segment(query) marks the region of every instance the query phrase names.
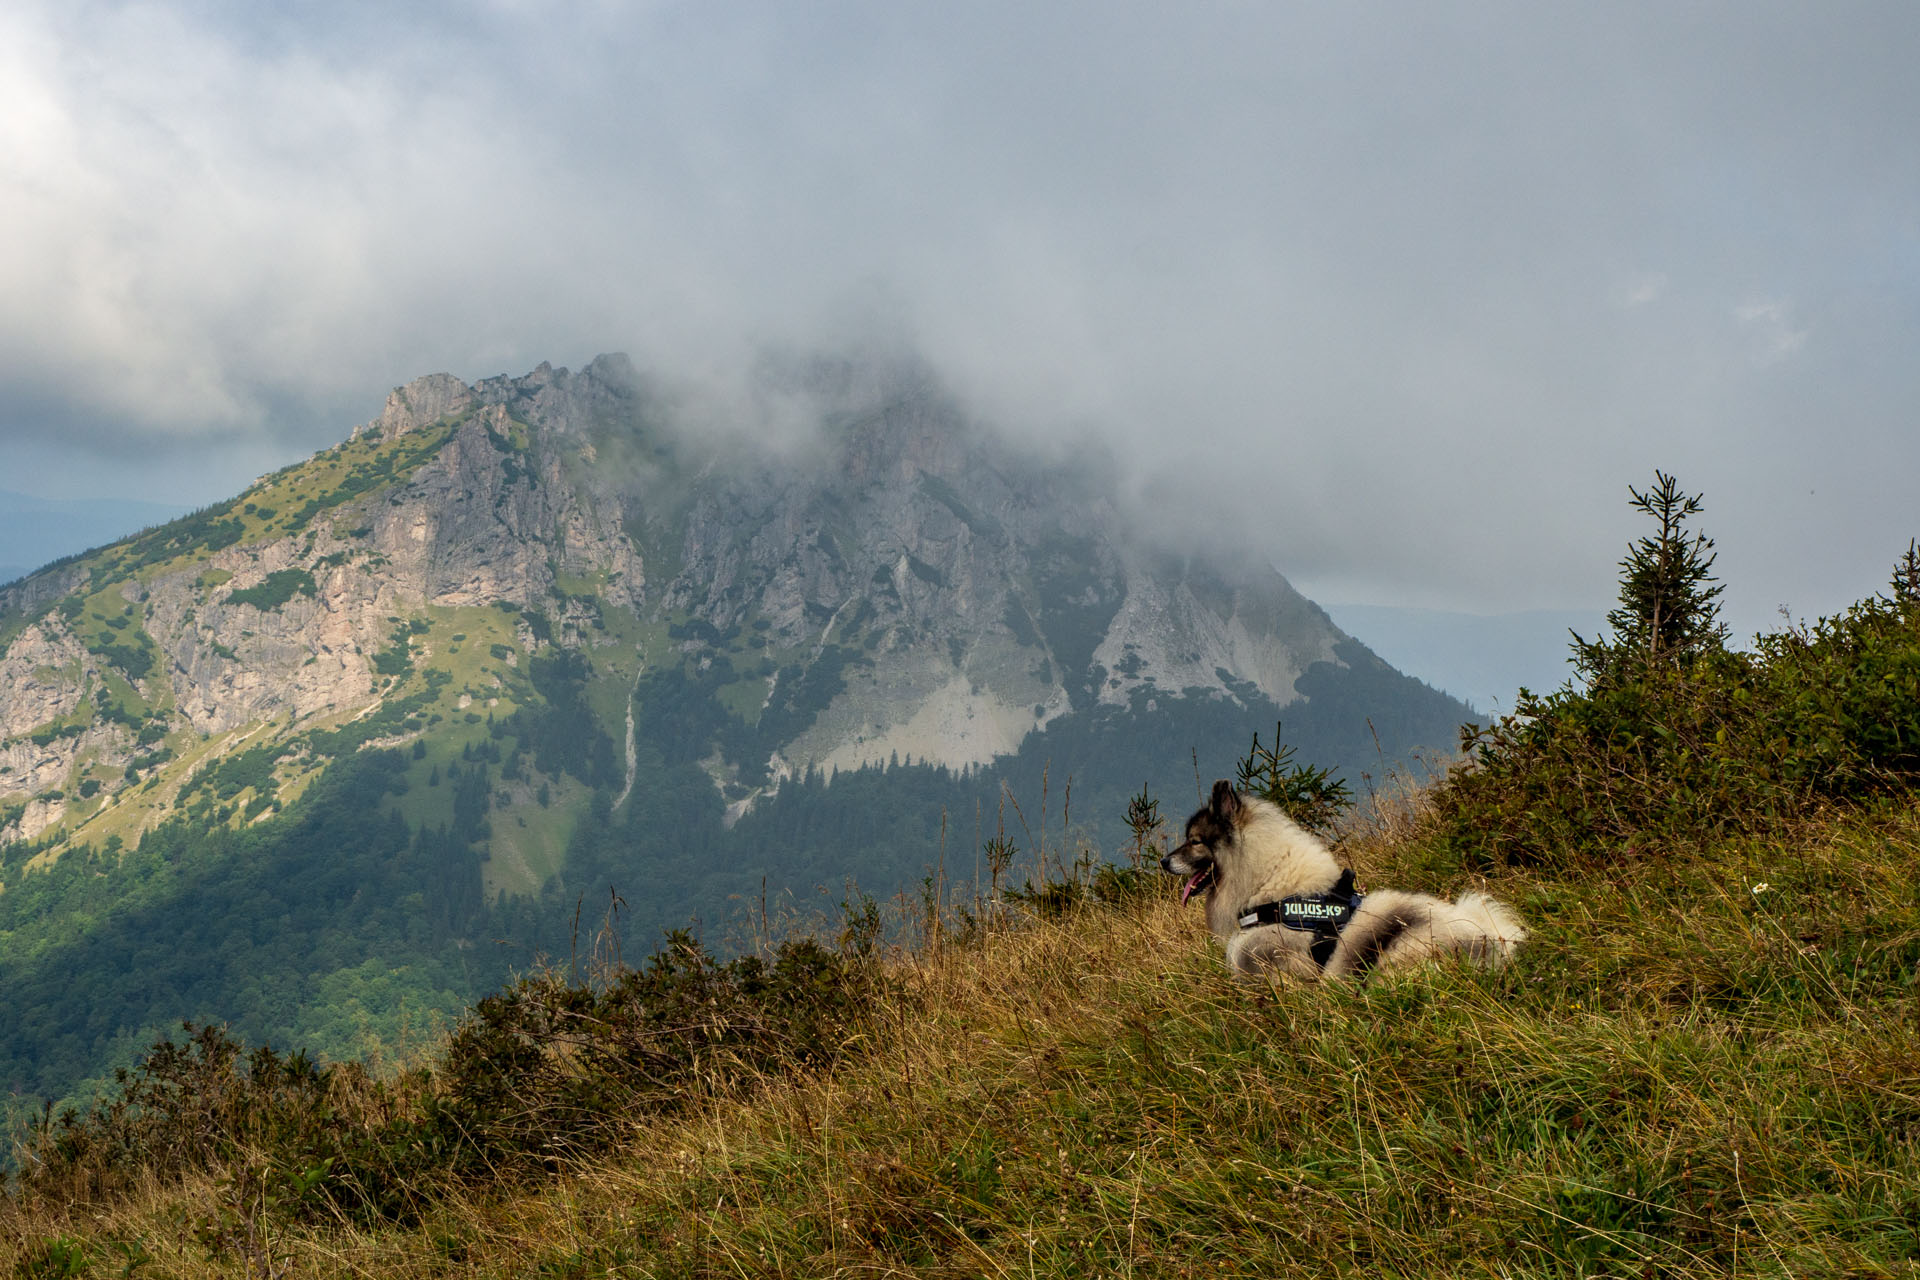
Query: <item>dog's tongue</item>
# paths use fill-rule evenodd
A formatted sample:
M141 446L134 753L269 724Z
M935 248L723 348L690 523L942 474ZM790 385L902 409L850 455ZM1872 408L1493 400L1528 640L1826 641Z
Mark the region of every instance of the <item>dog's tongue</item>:
M1181 904L1183 907L1193 895L1211 875L1211 868L1206 868L1194 874L1186 884L1183 889Z

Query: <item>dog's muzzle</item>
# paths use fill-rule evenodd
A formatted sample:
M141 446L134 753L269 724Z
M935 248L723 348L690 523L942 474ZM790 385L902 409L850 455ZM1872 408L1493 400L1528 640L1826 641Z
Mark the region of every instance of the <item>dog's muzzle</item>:
M1196 843L1189 841L1166 855L1161 861L1162 869L1171 874L1191 876L1183 887L1181 901L1183 906L1197 893L1203 892L1212 885L1216 874L1216 862L1209 854L1198 869L1190 871L1191 861L1183 856ZM1176 866L1176 860L1185 864Z

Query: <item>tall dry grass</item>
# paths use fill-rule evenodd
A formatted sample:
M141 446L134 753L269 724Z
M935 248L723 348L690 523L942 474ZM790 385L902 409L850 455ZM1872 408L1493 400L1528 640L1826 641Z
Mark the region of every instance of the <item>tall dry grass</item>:
M1785 841L1748 838L1612 869L1512 872L1485 886L1427 839L1418 796L1380 805L1342 840L1366 882L1447 891L1483 885L1517 905L1535 935L1505 972L1441 966L1354 987L1234 981L1193 911L1153 896L1116 907L1082 899L1057 915L1011 912L989 927L950 927L882 959L894 987L832 1070L717 1084L676 1115L634 1115L612 1149L553 1174L451 1188L409 1226L283 1221L230 1171L152 1186L98 1206L15 1200L0 1211L0 1239L17 1274L484 1276L1326 1276L1913 1275L1920 1252L1920 1016L1913 979L1920 956L1920 814L1906 804L1836 816ZM62 1240L86 1270L61 1272L49 1244Z

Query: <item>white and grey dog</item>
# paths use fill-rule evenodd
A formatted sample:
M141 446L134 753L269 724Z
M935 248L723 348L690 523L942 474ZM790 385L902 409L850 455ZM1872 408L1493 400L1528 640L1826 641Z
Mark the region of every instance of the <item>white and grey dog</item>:
M1215 783L1210 803L1188 819L1184 842L1161 860L1164 870L1186 878L1181 902L1203 893L1208 923L1224 944L1229 965L1241 974L1277 970L1308 978L1359 978L1374 970L1395 968L1457 953L1493 966L1506 961L1527 933L1510 909L1481 893L1468 893L1452 903L1430 895L1391 890L1359 895L1353 891L1352 872L1342 870L1326 845L1267 800L1240 794L1225 780Z

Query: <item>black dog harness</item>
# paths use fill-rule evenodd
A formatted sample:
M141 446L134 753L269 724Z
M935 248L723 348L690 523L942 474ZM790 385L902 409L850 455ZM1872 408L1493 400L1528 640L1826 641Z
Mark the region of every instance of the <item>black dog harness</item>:
M1316 964L1324 969L1335 951L1341 932L1352 919L1364 898L1354 890L1352 869L1346 869L1332 890L1325 893L1293 896L1256 905L1237 918L1242 929L1277 923L1291 929L1311 932L1315 935L1308 951Z

